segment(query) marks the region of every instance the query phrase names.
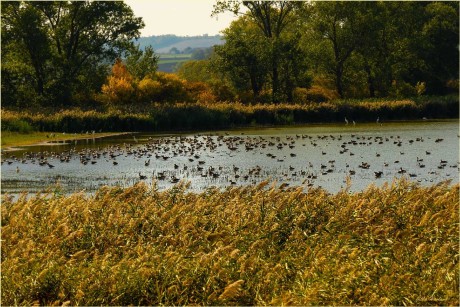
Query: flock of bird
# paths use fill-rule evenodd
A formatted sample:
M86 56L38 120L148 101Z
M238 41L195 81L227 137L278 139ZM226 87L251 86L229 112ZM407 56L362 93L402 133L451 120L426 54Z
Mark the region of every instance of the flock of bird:
M283 182L282 186L290 185L287 181L297 181L312 187L318 177L334 173L345 174L352 177L359 171L362 176L371 176L376 179L397 174L406 174L414 178L419 176L417 171L425 168L425 161L432 153L425 149L415 160L416 169L409 169L407 164L400 163L398 156L405 156L403 145L411 145L428 141L434 144L444 142L442 138L425 140L422 136L404 141L400 136L332 135L313 135L301 134L281 136L255 136L219 134L215 135L174 136L170 137L149 138L140 142L133 136L134 142L117 144L104 147L79 149L73 148L59 152L46 151L40 152L24 152L21 156L13 153L2 153L1 163L15 164L17 174L28 164L36 165L51 169L59 169L59 163L80 163L82 167L100 167L104 163L116 170L127 172L122 166L131 159L129 167L136 170L137 180L153 179L173 184L182 180L201 178L212 183L236 185L255 183L270 177ZM434 169L430 167L429 174L434 175L446 167L458 169L460 163L441 159ZM391 161L386 160L380 161L382 153L378 151L384 149L378 145L393 145L390 150ZM363 161L363 151L375 151L375 157L370 161ZM240 163L252 153L256 164ZM304 160L307 152L318 152L310 160ZM340 158L344 165L338 167L336 161Z

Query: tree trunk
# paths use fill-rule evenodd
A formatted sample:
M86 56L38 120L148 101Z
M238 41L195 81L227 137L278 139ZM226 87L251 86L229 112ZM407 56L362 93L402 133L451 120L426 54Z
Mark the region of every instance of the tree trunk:
M337 91L339 95L340 98L343 98L343 86L342 81L343 69L344 68L339 65L336 68L335 75L336 73L336 85Z
M251 72L250 76L251 86L253 93L253 94L255 98L259 96L260 90L259 86L256 80L256 77L253 72L252 74Z
M276 61L275 62L274 60L272 74L273 72L272 81L272 102L274 103L278 103L279 101L279 94L278 96L279 88L279 84L278 67Z
M375 97L375 81L373 76L372 75L370 65L366 64L365 66L365 70L367 74L367 80L369 92L370 97L373 98Z

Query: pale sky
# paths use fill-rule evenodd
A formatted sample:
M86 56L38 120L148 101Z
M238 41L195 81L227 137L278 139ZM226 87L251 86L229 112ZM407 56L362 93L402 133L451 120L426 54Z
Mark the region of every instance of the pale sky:
M212 12L215 0L124 0L132 9L136 17L142 17L145 24L145 28L141 30L141 36L145 36L169 34L174 34L180 36L191 36L207 34L211 35L215 35L229 26L232 20L237 19L234 15L228 12L219 14L217 19L210 16Z

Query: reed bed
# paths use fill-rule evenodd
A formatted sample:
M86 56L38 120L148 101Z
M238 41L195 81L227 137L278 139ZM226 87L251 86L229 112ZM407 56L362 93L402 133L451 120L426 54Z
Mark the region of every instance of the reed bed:
M346 189L332 195L321 189L314 189L305 193L302 187L282 190L265 182L253 187L236 187L223 190L212 188L200 193L189 192L185 183L159 192L155 185L138 184L128 188L104 187L91 196L81 193L64 196L57 190L38 195L23 195L13 202L7 195L1 203L2 217L2 305L227 305L459 305L459 185L442 184L424 187L402 180L379 188L372 186L361 192L351 193Z
M445 97L428 97L415 100L406 99L402 100L343 100L330 102L299 104L243 104L238 102L188 103L156 103L140 106L132 105L128 112L114 109L106 111L85 111L77 109L45 113L7 110L2 109L2 131L12 131L27 132L32 130L64 132L99 131L107 132L112 131L156 131L206 129L217 129L255 125L283 125L307 123L332 122L344 122L344 117L359 122L375 122L378 117L381 121L392 120L409 120L427 118L431 119L452 118L458 118L459 110L458 96L447 96Z

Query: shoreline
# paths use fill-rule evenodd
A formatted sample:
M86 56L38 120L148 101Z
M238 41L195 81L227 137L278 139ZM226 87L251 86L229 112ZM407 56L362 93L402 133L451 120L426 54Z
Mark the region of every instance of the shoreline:
M11 152L20 150L25 147L40 146L51 146L59 144L65 144L70 141L80 140L95 139L110 137L129 134L136 133L136 132L116 132L112 133L108 133L103 135L99 135L95 134L94 137L92 134L84 135L77 135L77 136L64 139L46 141L36 142L28 144L20 145L9 145L1 148L1 152Z
M310 123L297 123L285 125L286 124L269 124L229 126L230 127L219 127L215 129L173 129L175 130L167 129L154 131L160 135L179 133L203 133L220 130L225 131L237 131L243 129L250 129L286 127L290 127L310 125L312 126L333 125L339 125L339 122L312 122ZM124 135L136 133L143 133L139 131L130 131L126 132L112 132L102 135L95 134L93 137L92 134L78 135L74 137L56 140L44 141L21 145L15 145L1 146L1 152L11 152L20 150L25 147L38 146L51 146L59 144L66 144L66 142L77 140L94 139ZM433 118L427 119L392 120L383 121L379 124L395 124L403 122L419 123L434 122L440 121L441 122L460 122L459 118L443 118L439 119ZM359 122L358 125L370 125L375 122L365 121L363 122ZM352 127L351 123L348 127ZM48 132L52 134L56 132Z

